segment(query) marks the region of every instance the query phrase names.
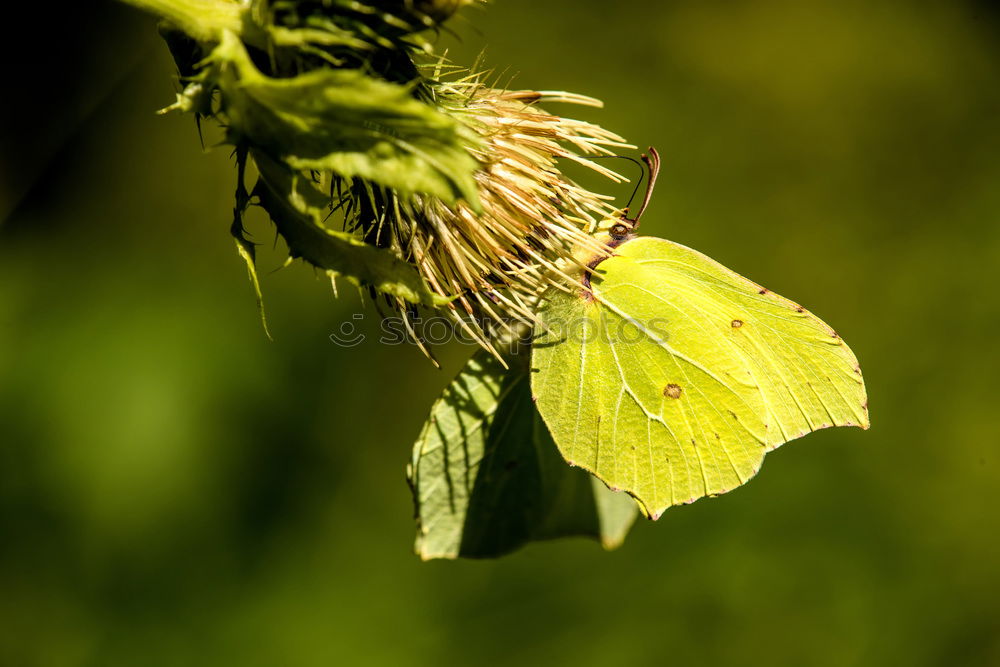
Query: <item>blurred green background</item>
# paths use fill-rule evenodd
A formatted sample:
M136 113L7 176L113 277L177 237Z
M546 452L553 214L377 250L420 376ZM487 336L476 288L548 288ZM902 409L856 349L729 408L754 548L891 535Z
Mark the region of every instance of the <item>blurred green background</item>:
M773 453L755 481L729 495L669 511L656 523L642 522L617 553L575 540L533 545L501 561L420 563L411 553L413 526L403 467L429 405L470 351L460 346L439 350L445 369L437 371L413 348L378 345L376 316L351 293L334 300L325 281L300 264L281 271L267 222L254 218L273 344L261 332L246 274L228 235L234 174L226 149L203 153L191 118L152 114L174 98L173 66L150 18L109 2L73 3L58 20L43 6L11 32L45 32L58 66L7 41L0 165L0 414L0 665L381 665L557 664L1000 665L1000 437L997 268L1000 255L1000 14L986 2L642 2L497 0L484 11L467 11L440 40L458 62L470 62L485 44L489 64L516 76L515 86L571 90L603 98L606 110L559 109L600 123L664 155L664 171L643 231L686 243L819 313L847 339L861 360L870 393L873 428L821 431ZM352 350L334 346L327 337L357 311L370 340Z

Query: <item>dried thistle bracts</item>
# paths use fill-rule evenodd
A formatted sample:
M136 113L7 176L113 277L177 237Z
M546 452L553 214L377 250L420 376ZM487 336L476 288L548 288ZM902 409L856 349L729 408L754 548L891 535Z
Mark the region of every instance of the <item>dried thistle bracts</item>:
M350 210L349 227L360 231L370 243L393 249L414 265L435 294L451 299L442 309L484 347L495 352L490 338L496 334L511 335L519 325L534 325L533 309L539 294L550 286L570 290L575 280L571 275L576 255L601 249L594 235L599 223L617 214L609 196L591 192L566 176L560 164L568 161L582 165L618 183L623 178L591 157L611 155L629 145L620 137L596 125L547 113L538 104L563 102L600 106L597 100L567 93L500 89L483 83L484 75L476 74L446 80L436 71L430 88L437 107L475 131L481 141L467 148L479 163L474 175L480 207L477 212L465 200L449 204L436 197L419 194L404 196L383 189L375 193L366 186L343 191L336 204ZM397 301L394 305L406 317L414 313L414 308ZM350 199L358 197L370 200L358 206Z

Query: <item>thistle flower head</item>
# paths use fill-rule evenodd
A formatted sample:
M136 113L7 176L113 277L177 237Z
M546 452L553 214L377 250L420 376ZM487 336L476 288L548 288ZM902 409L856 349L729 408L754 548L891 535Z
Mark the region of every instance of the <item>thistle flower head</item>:
M551 114L538 105L561 102L600 107L599 100L563 92L501 89L484 84L482 74L442 81L440 65L430 89L434 104L472 129L480 140L470 150L480 166L475 175L481 208L479 212L463 201L450 205L437 198L421 195L402 196L386 191L368 191L368 203L351 208L354 214L349 223L361 230L368 242L392 249L414 265L435 294L452 300L442 309L484 347L495 352L492 335L515 330L518 325L534 324L533 308L541 292L550 287L567 290L574 288L573 268L586 251L600 252L603 246L594 236L600 222L617 217L612 198L583 188L562 172L564 163L577 163L617 183L625 179L592 158L631 148L621 137L596 125ZM396 299L393 304L405 317L414 314L413 306ZM348 196L357 197L357 187Z
M562 168L579 164L616 182L625 180L595 159L630 147L620 137L593 124L554 115L541 106L559 102L601 106L597 100L563 92L511 90L486 83L486 74L459 70L442 61L420 67L431 46L421 37L461 8L484 0L198 0L127 0L159 15L185 87L169 110L188 111L218 121L235 150L237 182L232 232L260 302L254 244L243 226L243 213L254 203L266 211L288 247L289 258L301 258L328 274L368 288L401 313L416 338L411 319L422 307L442 310L474 339L497 356L496 337L515 337L535 321L534 310L545 289L573 290L588 259L607 250L595 235L600 223L619 218L610 198L579 186ZM249 191L243 182L248 163L256 166L257 182ZM328 220L335 211L347 229L337 231Z

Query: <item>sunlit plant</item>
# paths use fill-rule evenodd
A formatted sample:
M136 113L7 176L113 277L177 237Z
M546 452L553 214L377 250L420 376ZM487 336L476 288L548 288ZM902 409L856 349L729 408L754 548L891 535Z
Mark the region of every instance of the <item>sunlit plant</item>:
M618 183L623 179L598 159L632 149L622 138L595 125L555 115L547 109L558 102L599 106L596 100L564 92L511 90L496 86L476 65L466 70L434 55L428 37L469 0L127 0L155 14L179 72L183 90L167 109L218 123L235 152L236 180L232 233L260 303L254 246L243 226L248 207L262 207L287 245L290 260L301 259L329 276L334 290L340 278L370 292L381 306L398 314L413 340L433 359L413 325L422 312L442 313L481 347L433 406L407 467L418 523L416 550L422 558L501 555L528 541L568 535L592 536L609 548L620 544L638 514L656 520L667 508L731 490L752 478L769 450L821 427L868 424L866 391L855 356L836 332L803 308L730 271L696 251L665 240L636 235L660 165L654 149L642 156L650 170L645 199L635 215L568 178L564 165L579 164Z

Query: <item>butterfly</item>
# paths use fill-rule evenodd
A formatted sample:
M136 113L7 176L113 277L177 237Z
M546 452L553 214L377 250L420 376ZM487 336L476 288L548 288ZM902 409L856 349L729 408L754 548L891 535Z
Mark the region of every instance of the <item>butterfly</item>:
M812 431L833 426L869 427L866 389L856 357L841 337L828 325L801 306L754 283L695 250L667 240L633 235L639 216L628 218L626 214L610 228L607 254L592 259L574 292L551 291L542 307L531 355L531 390L537 408L565 460L589 471L613 489L630 493L646 516L657 519L666 508L733 490L757 474L766 452ZM652 148L648 159L653 183L659 160ZM649 202L650 187L639 215Z

